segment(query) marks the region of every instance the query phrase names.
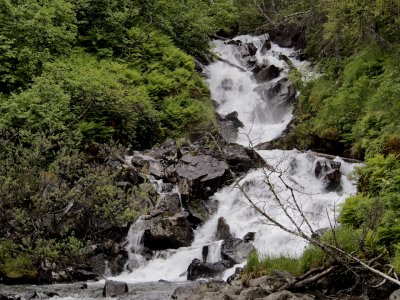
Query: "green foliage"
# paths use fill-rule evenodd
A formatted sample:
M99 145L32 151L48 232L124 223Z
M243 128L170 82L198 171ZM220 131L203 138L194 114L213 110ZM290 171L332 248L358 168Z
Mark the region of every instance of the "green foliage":
M399 71L395 56L376 49L369 49L349 58L343 62L343 69L338 78L334 71L310 83L301 97L299 104L299 117L309 123L305 127L314 134L324 139L342 142L353 156L359 156L366 152L367 156L383 152L397 153L398 149L396 134L400 128L400 124L397 116L400 112L398 104L396 91L400 88L400 83L397 75Z
M0 242L0 278L32 279L36 277L38 267L45 261L65 264L83 262L83 249L89 240L98 242L104 232L114 227L125 228L147 209L149 203L156 203L157 194L150 183L142 183L124 168L111 167L114 153L125 154L128 148L137 150L150 147L168 138L184 139L194 132L206 130L216 124L209 92L203 80L196 70L194 60L189 54L206 57L210 50L209 37L220 30L228 30L236 18L236 10L231 0L198 1L190 0L54 0L0 0L0 236L9 238Z
M400 240L400 225L398 221L400 217L398 213L400 200L399 196L400 188L400 162L393 154L386 157L382 155L378 155L368 159L365 166L358 169L357 174L359 178L359 182L358 187L361 194L347 199L343 206L341 214L341 222L352 225L357 228L366 228L376 233L376 238L381 244L386 246L390 252L393 250L391 245L397 244Z
M127 38L132 27L140 25L157 29L171 37L175 44L189 54L202 56L210 50L209 37L218 31L229 28L236 19L236 10L232 0L199 1L191 0L156 0L142 1L114 0L110 1L100 0L74 0L79 26L81 44L102 56L106 56L126 54L127 46L130 42Z
M300 258L298 263L299 265L299 272L304 273L312 269L317 268L329 262L331 258L327 255L327 253L320 248L312 245L308 247L307 247L304 252Z
M10 92L16 88L26 86L34 76L39 74L44 63L51 60L57 55L68 53L75 42L76 36L76 21L73 6L69 1L60 0L50 1L45 0L41 1L32 0L20 1L0 0L0 85L2 92Z
M270 275L274 270L286 271L296 275L300 275L299 264L299 259L283 256L272 257L270 256L261 256L256 252L252 252L249 256L246 264L244 268L243 273L242 279L245 281L262 276L266 275Z

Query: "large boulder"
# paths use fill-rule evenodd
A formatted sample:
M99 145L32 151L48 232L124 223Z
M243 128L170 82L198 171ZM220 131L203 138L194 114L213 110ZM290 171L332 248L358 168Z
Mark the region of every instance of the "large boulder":
M198 259L193 259L187 270L187 279L192 281L201 278L212 278L220 274L224 271L232 267L233 266L232 262L226 260L222 260L214 263L211 263L203 262Z
M253 168L259 168L267 166L265 162L257 152L252 149L244 147L238 144L231 143L226 145L222 148L223 156L233 171L238 172L246 172Z
M148 219L144 218L139 228L144 231L143 240L144 247L153 250L178 249L177 248L190 246L193 241L194 237L192 226L187 218L188 214L184 212L173 214L169 212L160 212L160 215L156 215Z
M251 287L241 291L239 298L241 300L247 300L260 299L269 295L270 293L270 292L260 287Z
M219 132L226 142L235 142L238 136L238 128L244 127L244 124L240 121L238 117L238 113L235 111L232 112L226 115L217 114L218 127L219 131Z
M255 55L257 51L257 47L252 43L247 43L243 44L240 44L238 45L240 54L243 58L250 57Z
M218 220L216 232L215 237L216 240L225 240L231 237L230 228L226 221L224 217L220 217Z
M113 297L122 296L128 293L129 290L128 287L127 283L123 282L108 280L107 279L103 288L103 297Z
M205 188L207 187L215 190L222 186L227 178L229 173L229 167L225 161L219 160L209 155L187 153L180 159L176 167L176 172L178 179L178 187L181 194L192 194L201 196Z
M274 65L270 65L265 67L255 75L255 79L260 82L269 81L280 76L280 68L279 68Z
M326 159L319 159L315 162L315 166L314 173L315 171L315 176L321 180L323 184L324 190L329 192L334 191L342 191L341 180L342 173L341 175L340 168L341 164L342 163Z
M229 238L222 243L221 248L221 255L224 260L226 260L230 261L235 264L238 264L243 262L246 260L250 253L256 250L254 246L250 243L249 242L245 243L242 239L236 238Z
M244 127L244 124L240 121L238 117L238 113L235 111L232 112L224 116L220 114L221 120L228 121L232 121L235 128L240 128Z
M137 154L132 157L131 161L132 165L136 167L140 173L144 174L145 175L152 175L157 178L163 178L165 174L164 171L164 167L161 163L161 161L154 158L150 156L139 154Z

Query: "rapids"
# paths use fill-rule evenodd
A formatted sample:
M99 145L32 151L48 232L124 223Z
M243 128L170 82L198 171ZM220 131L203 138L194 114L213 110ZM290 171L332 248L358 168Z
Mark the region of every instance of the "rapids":
M242 238L247 232L256 232L254 245L260 253L275 255L287 254L294 257L300 255L307 245L305 241L290 235L278 228L266 223L265 219L251 207L241 191L236 186L229 186L220 190L213 197L220 203L217 212L203 225L195 230L195 239L191 246L175 250L159 251L149 262L139 254L141 233L136 231L134 223L128 236L131 261L134 260L132 271L127 271L113 279L131 283L157 281L161 279L171 281L186 281L186 271L193 258L202 259L202 246L210 244L208 262L215 262L221 259L220 248L222 241L215 241L215 232L218 218L224 216L234 237ZM281 199L289 199L288 210L297 224L305 231L310 233L299 212L294 209L296 205L278 175L282 174L283 181L293 188L298 203L314 230L329 226L335 222L335 209L347 197L357 191L347 176L355 166L340 160L342 177L341 182L343 189L341 193L323 191L322 183L314 176L314 165L317 159L309 154L296 151L272 150L274 151L259 151L260 155L279 172L270 173L266 170L260 169L252 170L238 182L250 197L259 207L284 225L292 229L295 227L284 214L266 185L265 181L267 177ZM206 68L207 82L211 91L212 98L219 104L217 111L221 114L227 114L235 110L244 126L240 131L236 142L248 146L271 140L280 135L292 118L291 106L274 105L267 97L256 92L261 83L257 83L252 72L245 72L231 64L247 68L246 62L241 58L238 48L223 41L215 41L215 52L232 65L222 61L215 62ZM288 76L290 66L278 57L282 54L288 57L293 65L307 75L307 63L296 60L294 50L282 48L275 44L265 54L261 54L260 49L266 37L240 36L234 39L254 43L258 50L255 56L259 64L273 64L283 70L272 83ZM225 278L233 273L232 268L221 276ZM223 87L226 81L230 86L229 90Z

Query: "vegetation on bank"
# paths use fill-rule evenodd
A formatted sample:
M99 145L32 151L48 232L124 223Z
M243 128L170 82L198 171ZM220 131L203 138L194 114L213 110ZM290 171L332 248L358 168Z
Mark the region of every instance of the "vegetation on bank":
M363 261L382 254L381 262L390 264L400 273L400 243L398 209L400 202L400 117L400 103L399 99L400 85L400 65L399 61L400 45L400 1L338 1L324 0L302 1L237 1L238 3L251 9L241 15L241 30L248 31L248 23L254 32L268 32L280 42L303 48L304 55L315 63L315 67L321 75L309 82L302 82L296 73L292 73L292 79L301 92L296 108L295 128L281 142L283 146L301 149L313 149L365 160L365 166L358 169L354 177L358 185L358 194L346 200L340 211L340 226L356 232L344 241L343 247L356 244L354 252ZM322 257L314 253L312 260L305 264L310 251L319 251L311 245L300 259L266 257L266 258L251 257L245 271L246 276L250 277L270 271L278 266L295 274L326 263L326 259L318 260ZM336 231L337 239L342 233Z
M116 168L111 154L148 148L169 138L182 138L199 131L212 129L215 125L212 103L206 85L195 69L193 55L204 60L210 53L209 37L220 30L228 30L236 19L236 9L230 0L201 1L161 0L139 1L133 0L32 0L22 1L0 0L0 253L0 281L16 282L36 279L44 265L78 263L83 260L87 245L98 242L111 228L124 228L142 213L147 201L154 201L154 191L149 184L131 176L124 168Z

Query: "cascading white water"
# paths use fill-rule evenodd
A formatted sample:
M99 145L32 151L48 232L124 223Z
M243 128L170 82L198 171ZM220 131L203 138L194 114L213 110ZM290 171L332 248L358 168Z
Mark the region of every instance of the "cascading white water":
M343 191L339 194L335 192L324 193L322 183L315 177L313 165L316 159L311 155L295 151L273 150L275 151L258 151L265 161L281 173L270 173L263 169L251 170L239 183L252 200L263 210L289 228L294 229L298 226L306 232L312 232L297 209L298 206L309 221L309 225L314 229L331 226L335 219L335 208L349 195L355 193L355 187L349 180L347 176L355 167L337 158L341 163L340 171L343 175L341 181ZM164 280L175 281L186 280L185 272L194 258L202 259L202 246L209 245L208 263L220 260L220 249L222 241L215 241L215 233L219 217L224 217L233 236L241 238L248 232L256 232L253 244L259 252L272 255L284 255L299 256L308 243L284 232L279 228L266 224L266 220L252 207L238 188L231 186L222 189L213 196L220 203L217 212L203 225L195 231L195 239L190 247L183 247L176 250L160 251L149 261L141 261L141 265L129 272L121 274L117 279L129 282L142 282ZM219 103L218 112L225 115L235 110L245 127L240 130L237 142L246 145L268 141L280 135L292 117L290 106L279 107L279 111L266 96L256 91L260 84L255 81L252 72L245 72L234 66L220 61L212 64L207 68L208 82L213 99ZM304 68L307 64L298 61L292 57L293 50L281 48L274 44L264 55L258 50L255 56L259 64L273 64L283 70L272 82L277 82L289 73L289 66L278 57L282 54L290 58L293 65L300 69ZM216 52L224 59L242 67L246 66L235 46L226 44L222 41L215 41ZM265 183L267 177L279 197L286 200L286 210L292 217L292 222L286 215ZM253 42L259 50L266 37L240 36L235 39L245 42ZM140 232L130 232L132 255L140 248ZM295 203L285 183L293 187L296 201ZM233 270L228 270L223 277L231 275Z

